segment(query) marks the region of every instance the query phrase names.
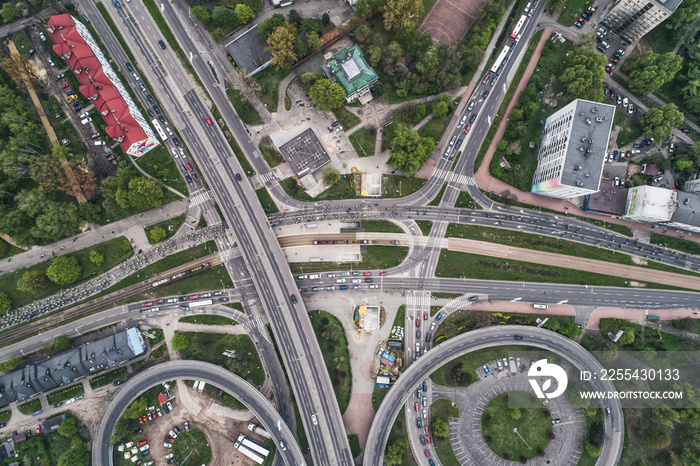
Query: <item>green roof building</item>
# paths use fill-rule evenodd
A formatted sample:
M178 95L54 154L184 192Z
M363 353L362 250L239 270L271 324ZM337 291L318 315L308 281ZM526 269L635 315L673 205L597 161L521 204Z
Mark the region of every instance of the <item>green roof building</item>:
M322 67L323 75L332 81L337 83L345 90L346 96L346 100L350 102L358 98L362 104L369 102L372 98L370 88L373 83L378 80L378 76L374 69L367 62L359 46L356 44L349 48L344 48L335 54L331 56L329 61Z

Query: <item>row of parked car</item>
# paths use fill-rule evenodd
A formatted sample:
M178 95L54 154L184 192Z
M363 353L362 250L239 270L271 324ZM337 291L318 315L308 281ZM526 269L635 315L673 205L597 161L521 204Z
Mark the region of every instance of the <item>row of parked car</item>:
M574 22L574 26L578 27L579 29L582 28L585 23L591 19L593 13L596 11L597 7L594 5L588 7L588 9L584 11L578 19Z

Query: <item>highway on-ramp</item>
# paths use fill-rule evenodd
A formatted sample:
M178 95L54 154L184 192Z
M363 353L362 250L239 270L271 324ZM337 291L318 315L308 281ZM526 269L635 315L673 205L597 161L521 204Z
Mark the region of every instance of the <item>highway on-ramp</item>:
M414 389L438 367L457 357L477 350L496 346L517 344L541 348L561 356L580 370L600 371L603 367L589 352L575 342L552 331L533 327L515 326L500 326L476 330L454 337L432 349L409 367L392 387L377 411L369 433L364 455L364 466L374 466L383 464L383 458L387 440L395 418L408 399L415 393ZM624 436L624 421L621 403L616 399L603 401L604 406L610 408L612 415L605 417L605 443L596 465L612 465L618 462L622 451ZM595 379L591 383L593 391L616 391L612 381ZM520 341L513 340L516 334L525 337Z
M111 401L102 419L92 450L92 463L97 466L107 466L112 464L113 449L110 445L110 439L114 431L114 427L124 411L138 396L152 386L168 381L183 379L188 380L201 380L233 395L250 409L270 434L277 447L277 453L287 465L294 466L306 464L300 448L294 435L283 421L274 406L251 384L232 373L216 365L198 361L177 360L160 364L134 377L124 384ZM281 448L281 440L285 444L286 450Z

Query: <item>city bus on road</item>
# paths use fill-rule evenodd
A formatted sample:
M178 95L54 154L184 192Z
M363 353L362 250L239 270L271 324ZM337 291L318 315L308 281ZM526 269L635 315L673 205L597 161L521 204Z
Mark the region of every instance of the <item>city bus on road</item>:
M526 14L523 14L518 21L511 35L511 38L514 39L517 37L521 30L524 25L524 24L527 19L528 18Z
M189 303L189 307L190 309L214 304L212 299L207 299L205 300L194 301Z
M503 49L494 63L491 69L490 68L491 73L496 73L498 69L503 63L507 55L510 51L510 46L506 45Z
M162 140L163 141L167 141L168 137L162 128L158 120L154 118L152 121L151 121L158 134L158 135Z

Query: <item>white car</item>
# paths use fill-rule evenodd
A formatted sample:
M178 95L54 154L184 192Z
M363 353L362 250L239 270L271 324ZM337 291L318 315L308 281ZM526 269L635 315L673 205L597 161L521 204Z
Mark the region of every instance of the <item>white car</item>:
M338 126L334 131L335 134L336 132L336 135L339 131L343 130L343 127L342 126Z
M179 158L179 155L177 151L173 149L172 152L174 158Z
M106 142L102 140L97 140L99 141L95 141L94 144L96 146L102 146L106 145Z
M317 417L316 414L313 414L311 417L313 425L318 425Z
M622 101L623 107L627 108L629 103L628 98L624 97L626 98L623 98L623 103Z
M40 32L39 35L40 39L45 42L47 40L46 37L43 32Z
M87 118L89 116L89 112L85 112L83 113L78 117L81 119Z
M170 453L163 456L163 458L167 460L168 459L172 458L174 454Z
M82 124L85 125L91 122L92 122L92 118L88 117L82 120L81 121Z
M144 451L149 450L150 447L149 444L146 444L142 446L139 449L139 451L143 452Z
M128 450L129 449L133 446L133 441L128 442L125 446Z
M336 279L336 283L345 283L346 281L346 279L342 279L342 278L340 279Z
M176 437L177 439L177 434L171 429L172 430L168 430L170 431L168 432L171 437L175 439Z
M173 136L173 133L171 129L169 128L171 127L166 126L165 131L166 129L166 133L170 136Z
M169 442L165 442L164 441L163 446L167 448L172 448L172 444L168 443Z
M132 75L135 79L136 80L138 81L140 79L135 71L134 73L133 71Z

